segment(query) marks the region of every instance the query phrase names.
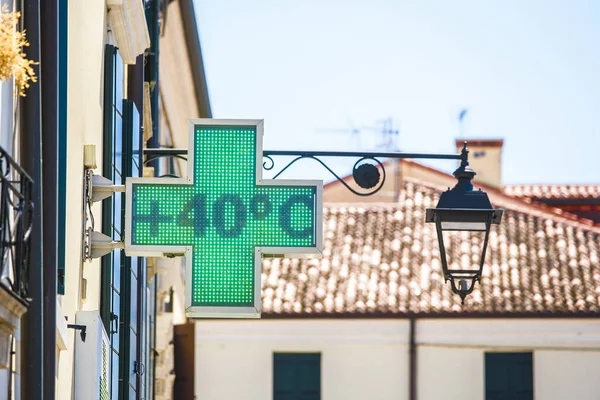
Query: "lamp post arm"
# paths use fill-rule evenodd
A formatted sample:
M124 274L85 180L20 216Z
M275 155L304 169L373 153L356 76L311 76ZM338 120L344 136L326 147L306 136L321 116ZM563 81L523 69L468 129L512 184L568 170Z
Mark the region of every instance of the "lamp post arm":
M429 159L460 160L460 165L457 171L462 171L468 168L468 152L466 141L461 152L452 154L420 153L385 152L367 152L353 151L349 152L329 151L277 150L263 150L263 169L267 171L273 170L275 162L272 157L295 157L273 175L273 179L277 178L291 166L300 160L309 159L319 163L351 192L359 196L369 196L375 194L383 187L386 178L385 165L380 159ZM353 167L352 174L357 185L367 191L360 191L349 186L345 179L336 174L322 159L327 157L348 158L358 158ZM144 164L162 157L174 157L186 160L188 150L177 148L152 148L143 150L146 157Z
M348 152L326 151L300 151L278 150L263 150L263 156L303 156L326 157L353 157L376 158L407 159L442 159L467 161L468 151L463 150L461 153L455 154L416 153L384 152ZM145 155L152 158L165 157L178 157L183 158L188 154L188 149L178 148L148 148L143 150Z
M354 158L356 157L372 159L377 158L404 159L432 159L463 160L463 154L446 154L424 153L411 153L389 152L348 152L326 151L300 151L278 150L264 150L262 154L266 157L277 156L314 157L347 157Z
M326 151L299 151L277 150L266 150L262 152L265 159L263 163L263 168L268 171L274 169L275 163L272 157L280 156L285 157L295 157L290 161L272 177L276 179L293 164L302 159L311 159L316 161L326 168L335 178L339 182L351 192L356 195L361 196L369 196L378 192L384 185L386 178L385 164L380 159L396 160L401 159L433 159L456 160L460 161L460 168L464 169L468 167L468 152L465 141L465 145L460 154L413 153L389 152L348 152ZM353 167L352 171L352 175L357 185L367 191L358 191L348 185L346 179L342 178L331 170L321 158L327 157L358 158Z

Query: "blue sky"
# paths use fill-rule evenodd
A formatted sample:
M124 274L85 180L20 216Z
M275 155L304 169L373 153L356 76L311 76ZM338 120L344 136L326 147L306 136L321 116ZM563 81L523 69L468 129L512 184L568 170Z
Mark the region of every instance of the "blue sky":
M265 120L264 149L372 150L382 138L376 131L363 130L358 141L349 134L322 131L376 125L379 120L391 117L400 132L397 144L403 152L454 153L454 139L459 136L458 115L461 109L468 108L463 130L466 138L504 138L502 177L504 183L600 183L600 1L589 0L435 1L372 0L368 1L196 0L196 11L214 118L256 118ZM292 171L287 177L330 179L327 173L309 160ZM425 163L451 173L454 162L432 161ZM340 173L349 172L348 163L332 162Z

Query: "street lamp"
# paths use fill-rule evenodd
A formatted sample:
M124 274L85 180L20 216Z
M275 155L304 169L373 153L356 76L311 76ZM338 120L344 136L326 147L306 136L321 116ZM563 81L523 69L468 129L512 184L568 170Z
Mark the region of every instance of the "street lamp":
M445 282L450 280L452 291L460 296L463 304L465 297L473 291L475 283L480 280L484 264L490 229L492 224L499 224L504 210L493 209L487 194L481 190L474 190L471 181L475 174L474 170L468 166L467 156L462 158L461 164L454 174L458 181L455 187L442 193L436 208L426 209L426 222L435 222L440 249L440 255ZM444 233L453 231L467 231L473 234L479 233L484 237L478 266L476 265L469 269L449 268L446 255L446 247L444 241ZM465 142L463 154L468 152ZM446 239L452 240L449 235Z
M426 222L435 222L440 249L441 260L445 281L450 280L452 291L460 296L463 304L465 297L473 291L475 282L480 281L484 263L491 224L500 224L503 210L493 208L486 193L480 190L474 190L471 181L476 172L469 167L466 141L460 154L400 153L394 152L388 153L320 151L264 150L263 169L270 171L275 167L273 156L290 156L295 157L272 177L276 179L292 165L300 160L311 159L318 162L332 174L346 189L358 196L368 196L373 195L383 188L386 179L385 164L378 159L435 159L460 160L461 164L454 174L458 181L455 187L442 194L436 208L426 210ZM444 233L454 231L470 232L471 238L478 234L483 235L482 243L471 240L472 244L481 246L481 255L477 262L461 259L461 264L468 264L473 268L467 269L449 268L447 260ZM336 174L320 157L358 157L353 169L353 175L356 185L368 191L357 191L348 184L345 179ZM145 162L161 157L180 157L187 154L186 149L145 149L143 153L152 157ZM468 245L468 243L455 235L447 235L450 251L454 245Z

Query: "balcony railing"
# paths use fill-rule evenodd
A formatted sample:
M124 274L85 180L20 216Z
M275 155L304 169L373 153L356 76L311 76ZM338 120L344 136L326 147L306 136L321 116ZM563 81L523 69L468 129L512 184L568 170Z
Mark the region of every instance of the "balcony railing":
M27 281L30 249L30 240L33 217L33 203L31 198L33 182L29 176L11 157L5 150L0 147L0 253L1 257L0 272L0 285L11 291L23 301L28 302L28 285Z

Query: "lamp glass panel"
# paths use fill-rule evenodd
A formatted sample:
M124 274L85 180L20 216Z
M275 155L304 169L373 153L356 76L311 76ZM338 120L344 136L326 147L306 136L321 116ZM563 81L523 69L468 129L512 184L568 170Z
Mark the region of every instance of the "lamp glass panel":
M441 229L445 231L486 231L486 222L477 222L455 221L441 221Z
M480 263L486 231L468 231L464 230L462 231L442 231L445 254L446 252L447 267L449 271L465 271L462 273L454 274L458 277L463 275L468 276L480 269Z

